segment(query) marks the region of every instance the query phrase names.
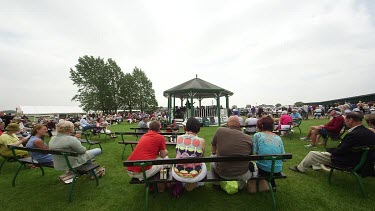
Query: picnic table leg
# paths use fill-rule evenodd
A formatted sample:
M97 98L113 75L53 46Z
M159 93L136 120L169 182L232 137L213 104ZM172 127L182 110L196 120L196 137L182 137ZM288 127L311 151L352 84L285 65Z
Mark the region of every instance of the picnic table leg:
M122 154L122 160L124 160L124 155L126 147L126 145L124 141L123 134L121 134L121 139L124 145L123 151Z
M328 177L328 182L330 186L331 184L331 180L334 169L332 167L331 169Z
M362 193L365 199L367 197L367 193L365 192L363 184L361 179L356 172L353 171L352 173L355 177L357 181L358 182Z
M40 164L39 167L40 168L42 172L42 176L44 176L45 172L44 174L44 169L43 168Z
M145 191L146 189L145 202L145 210L147 211L148 209L148 204L149 188L150 184L146 176L145 169L146 164L144 163L141 164L141 165L143 176L146 186Z
M99 181L97 175L94 170L89 171L94 175L96 182L96 186L100 185L99 184Z
M124 146L122 154L122 160L124 160L124 155L126 147L127 144L124 144Z
M73 191L77 176L77 175L75 172L73 179L70 189L70 190L69 194L68 199L69 204L72 200L72 195Z
M24 166L26 165L22 163L19 167L16 173L13 178L12 183L12 187L15 187L15 182L18 175L18 174L23 166Z
M7 159L5 157L4 160L1 162L0 167L0 172L2 168Z
M275 211L277 210L276 207L276 203L275 196L273 190L273 188L271 182L273 180L274 172L275 161L276 157L273 156L272 158L272 162L271 171L267 179L268 187L269 185L269 190L271 195L272 201L273 210Z
M273 210L277 211L275 210L277 210L276 207L276 202L274 194L272 184L271 186L271 182L268 182L269 190L271 195L272 201Z

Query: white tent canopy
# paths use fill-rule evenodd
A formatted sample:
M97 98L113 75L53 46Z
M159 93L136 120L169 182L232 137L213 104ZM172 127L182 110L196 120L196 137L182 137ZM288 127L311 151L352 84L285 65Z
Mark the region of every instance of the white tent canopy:
M39 115L58 114L80 114L87 113L81 109L79 106L18 106L16 110L17 113L25 115Z

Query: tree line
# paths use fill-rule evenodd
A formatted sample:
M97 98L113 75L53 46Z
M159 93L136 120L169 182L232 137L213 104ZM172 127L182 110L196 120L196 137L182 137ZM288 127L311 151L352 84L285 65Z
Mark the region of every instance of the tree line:
M90 56L85 56L78 58L78 64L75 65L75 68L70 68L70 78L78 88L78 92L71 100L80 102L80 106L86 111L101 111L105 113L115 112L120 109L131 110L138 109L142 111L150 111L155 109L158 105L155 96L155 92L152 86L152 82L147 78L146 73L136 66L131 73L124 73L112 58L105 61L103 58Z

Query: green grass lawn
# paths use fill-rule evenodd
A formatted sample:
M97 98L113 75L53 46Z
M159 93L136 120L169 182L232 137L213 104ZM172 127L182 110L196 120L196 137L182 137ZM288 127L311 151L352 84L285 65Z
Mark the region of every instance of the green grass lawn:
M120 137L115 141L111 139L104 140L104 135L99 139L96 135L93 139L102 141L103 154L95 159L97 163L107 168L106 176L100 179L100 185L96 187L95 182L84 176L80 177L77 181L73 195L73 202L68 205L67 200L69 186L58 181L58 176L63 173L52 169L46 169L44 178L39 169L23 169L18 176L15 189L11 185L12 178L18 167L17 163L5 163L0 174L0 210L144 210L144 185L129 185L129 178L122 164L121 156L123 145L116 144ZM296 129L291 141L287 136L283 138L286 152L293 154L293 159L284 163L284 172L288 178L284 180L277 180L276 202L279 210L375 210L375 178L364 178L364 184L369 195L367 199L363 199L359 188L354 177L346 173L334 172L333 183L330 187L327 181L328 173L323 171L310 171L306 174L301 174L290 171L288 167L299 163L310 150L304 147L305 142L301 142L299 138L307 134L309 126L327 123L327 119L303 121L301 125L302 136ZM168 192L155 194L150 194L149 205L150 210L272 210L271 199L269 193L250 194L244 191L231 195L213 189L211 183L206 183L206 185L191 192L186 192L178 199L172 197ZM201 129L199 136L205 139L207 148L206 155L210 155L211 151L210 143L217 127L206 127ZM111 131L130 131L129 128L136 126L123 123L111 127ZM169 149L169 156L174 157L175 153L173 147ZM131 153L131 149L128 145L126 157ZM330 142L328 146L334 146L338 142ZM135 140L130 135L126 140ZM325 150L320 145L317 150Z

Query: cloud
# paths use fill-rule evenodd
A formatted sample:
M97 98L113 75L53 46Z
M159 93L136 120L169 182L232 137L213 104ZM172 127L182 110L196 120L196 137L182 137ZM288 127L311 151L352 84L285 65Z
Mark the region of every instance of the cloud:
M4 87L13 89L13 93L5 92L0 96L7 99L1 101L0 108L13 108L19 105L62 105L77 104L70 101L77 89L69 79L69 68L74 67L79 56L89 55L113 58L120 66L124 72L131 72L134 66L141 67L152 81L160 105L166 106L168 100L162 96L163 91L193 78L196 74L203 79L234 92L234 96L230 98L230 104L241 106L258 103L275 104L292 104L297 101L318 101L363 94L374 93L370 85L375 75L373 70L375 50L375 7L373 1L276 1L238 1L234 2L222 1L189 1L185 2L167 1L108 1L104 3L99 1L8 1L0 10L0 55L0 72ZM202 102L210 105L213 101L209 99Z

